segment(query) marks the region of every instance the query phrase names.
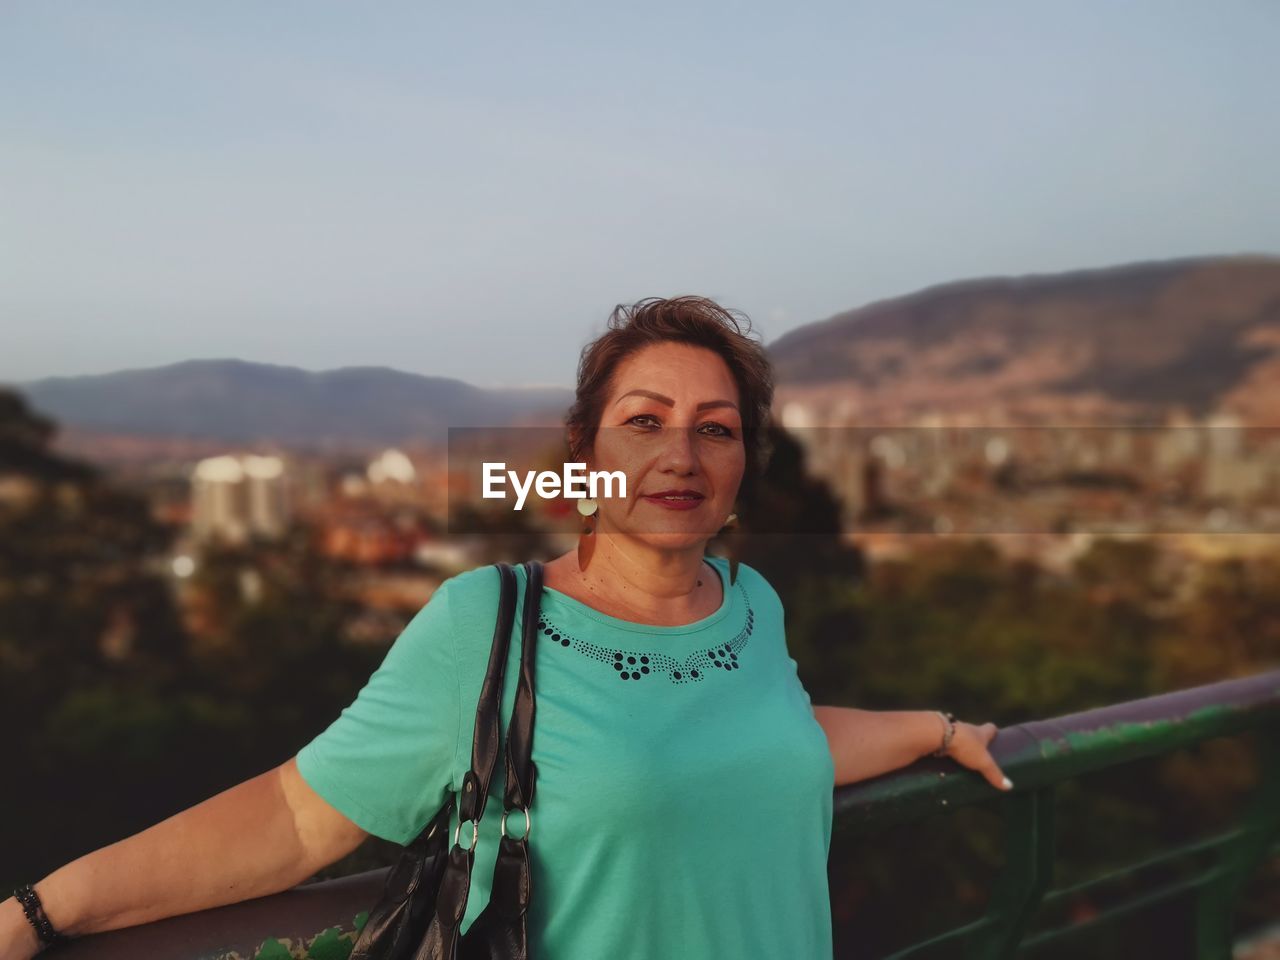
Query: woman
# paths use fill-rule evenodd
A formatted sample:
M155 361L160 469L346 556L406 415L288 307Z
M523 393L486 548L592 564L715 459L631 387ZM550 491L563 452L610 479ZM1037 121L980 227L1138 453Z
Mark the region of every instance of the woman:
M752 567L705 555L706 542L726 525L744 484L760 472L773 387L769 361L729 312L705 298L685 297L618 307L605 334L583 349L575 402L566 420L571 455L592 470L624 472L627 495L596 500L577 548L546 563L536 662L537 708L533 756L539 777L531 810L534 892L529 922L532 955L541 958L829 958L832 952L827 873L833 787L894 770L938 749L1002 789L1011 788L987 750L996 726L954 722L934 711L873 711L811 704L785 644L782 603ZM287 890L354 849L370 833L404 844L413 839L468 770L474 710L488 657L498 593L498 573L488 565L447 579L406 628L352 705L290 761L133 836L66 865L34 885L50 923L72 937ZM501 818L482 817L464 931L487 901ZM0 904L0 960L32 957L40 946L19 902ZM518 633L506 673L502 716L510 716L518 671ZM502 796L504 766L498 763L489 798Z

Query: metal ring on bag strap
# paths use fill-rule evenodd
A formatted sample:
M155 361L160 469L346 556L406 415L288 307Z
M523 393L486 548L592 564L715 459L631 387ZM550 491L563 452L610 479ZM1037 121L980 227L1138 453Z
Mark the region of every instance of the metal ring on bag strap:
M514 839L521 840L527 840L531 829L530 813L528 807L520 808L524 815L526 822L526 830L522 836ZM506 838L505 826L508 816L511 811L504 811L501 818L501 835Z
M453 842L455 846L458 846L459 832L463 822L467 822L471 823L473 830L472 836L468 851L473 851L477 845L478 835L478 820L461 821L461 819L455 827Z

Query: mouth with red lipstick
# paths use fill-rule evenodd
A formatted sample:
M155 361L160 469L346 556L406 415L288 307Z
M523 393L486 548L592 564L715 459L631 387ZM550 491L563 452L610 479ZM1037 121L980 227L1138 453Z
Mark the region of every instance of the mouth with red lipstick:
M694 509L705 500L705 496L700 492L690 489L670 489L642 495L642 499L667 509L684 510Z

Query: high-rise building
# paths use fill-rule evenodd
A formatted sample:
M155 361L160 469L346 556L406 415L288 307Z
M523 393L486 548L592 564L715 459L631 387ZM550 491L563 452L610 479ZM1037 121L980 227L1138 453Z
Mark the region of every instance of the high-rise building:
M280 457L248 454L211 457L198 462L192 473L193 533L199 541L217 538L233 543L245 542L251 535L272 538L281 536L288 524L290 511L285 464Z

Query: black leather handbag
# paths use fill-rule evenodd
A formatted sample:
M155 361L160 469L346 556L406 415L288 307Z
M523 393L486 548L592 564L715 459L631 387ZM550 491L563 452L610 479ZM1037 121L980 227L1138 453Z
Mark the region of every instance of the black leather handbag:
M350 960L529 960L526 921L531 892L527 813L533 798L537 772L531 758L534 715L534 654L543 577L542 564L532 561L524 563L527 585L523 608L520 676L505 743L506 782L502 826L490 900L464 934L459 933L466 910L479 821L483 813L499 749L501 698L516 604L517 582L513 567L497 562L501 585L500 600L490 656L476 712L471 766L456 797L452 794L415 839L410 842L388 874L381 898L371 910L350 954ZM507 816L514 811L526 817L526 834L515 838L506 834ZM455 806L460 814L451 845L449 839ZM462 833L469 823L470 837Z

